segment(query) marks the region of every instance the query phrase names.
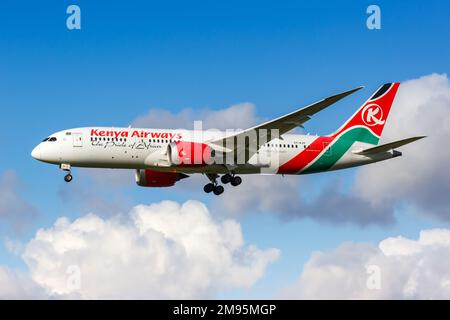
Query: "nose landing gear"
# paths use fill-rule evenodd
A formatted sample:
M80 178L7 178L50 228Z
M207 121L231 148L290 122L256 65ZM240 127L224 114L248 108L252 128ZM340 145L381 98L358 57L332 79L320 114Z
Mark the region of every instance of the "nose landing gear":
M69 173L68 174L64 176L64 180L68 183L72 181L73 180L73 176Z
M60 169L67 172L67 173L64 177L64 181L68 183L72 181L73 180L73 176L71 174L71 168L70 164L61 164L60 167Z

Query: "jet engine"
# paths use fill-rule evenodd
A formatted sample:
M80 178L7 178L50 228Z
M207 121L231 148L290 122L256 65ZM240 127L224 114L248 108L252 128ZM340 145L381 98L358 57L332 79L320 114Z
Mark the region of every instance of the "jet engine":
M178 142L172 142L170 145L169 143L167 152L170 165L175 166L201 166L214 163L215 151L211 147L206 144L202 143L180 141Z
M180 180L188 177L188 175L182 173L170 172L162 172L148 169L142 170L137 169L135 175L137 185L145 187L167 187L175 185L176 182Z

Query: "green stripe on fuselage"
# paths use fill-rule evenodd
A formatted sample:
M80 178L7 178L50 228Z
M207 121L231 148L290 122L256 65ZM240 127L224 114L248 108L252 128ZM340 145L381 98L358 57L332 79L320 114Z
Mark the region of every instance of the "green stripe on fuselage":
M366 128L362 127L356 127L347 131L342 135L334 143L332 142L327 151L322 154L312 165L305 170L300 173L303 174L314 173L329 170L349 149L355 141L358 141L368 143L375 145L378 144L379 138L377 137Z

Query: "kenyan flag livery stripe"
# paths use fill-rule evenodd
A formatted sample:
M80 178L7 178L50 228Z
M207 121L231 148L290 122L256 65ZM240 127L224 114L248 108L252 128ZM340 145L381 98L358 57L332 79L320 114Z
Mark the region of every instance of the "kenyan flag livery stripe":
M316 139L308 146L292 159L280 166L278 173L287 174L303 173L303 174L323 171L328 170L347 152L356 141L377 145L382 133L396 93L400 83L388 83L380 87L371 98L367 100L349 120L334 133L328 136L321 136Z

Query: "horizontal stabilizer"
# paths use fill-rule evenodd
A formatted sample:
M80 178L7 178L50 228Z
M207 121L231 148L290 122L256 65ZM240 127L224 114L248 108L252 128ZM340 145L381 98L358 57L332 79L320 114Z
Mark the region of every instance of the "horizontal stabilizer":
M355 152L358 154L363 154L361 155L367 154L371 154L385 152L389 151L402 146L413 142L426 137L427 136L419 136L417 137L413 137L393 142L366 149L361 151Z

